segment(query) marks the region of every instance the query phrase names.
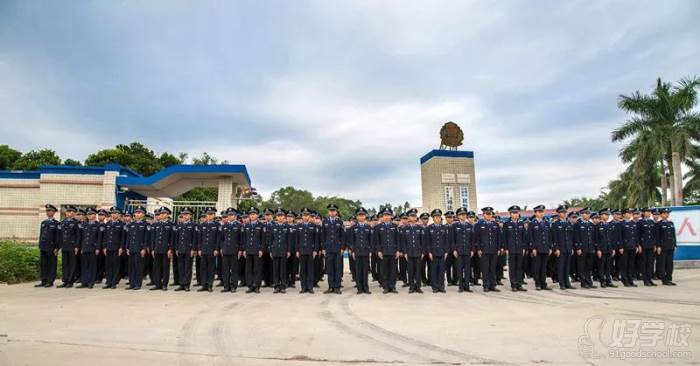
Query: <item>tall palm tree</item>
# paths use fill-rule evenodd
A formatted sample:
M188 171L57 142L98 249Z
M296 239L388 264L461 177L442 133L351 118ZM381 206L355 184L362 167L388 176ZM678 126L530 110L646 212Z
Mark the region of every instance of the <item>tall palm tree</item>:
M652 94L646 95L637 91L628 96L621 95L617 106L632 116L621 126L612 132L612 141L617 142L632 139L620 152L623 161L632 162L631 166L634 174L638 177L644 177L660 168L660 182L663 186L667 172L670 182L672 204L683 205L683 183L682 164L688 157L693 156L694 147L700 140L700 114L692 110L697 103L697 89L700 84L700 79L696 77L683 79L675 86L657 79L657 84ZM663 191L661 197L666 196Z

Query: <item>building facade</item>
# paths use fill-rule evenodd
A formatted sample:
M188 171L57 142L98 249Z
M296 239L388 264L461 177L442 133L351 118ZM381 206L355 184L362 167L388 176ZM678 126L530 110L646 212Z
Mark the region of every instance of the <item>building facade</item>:
M478 210L475 173L474 155L472 151L444 150L432 150L420 159L421 167L422 209L428 211L439 208L444 211L454 211L460 207L466 207L474 211Z

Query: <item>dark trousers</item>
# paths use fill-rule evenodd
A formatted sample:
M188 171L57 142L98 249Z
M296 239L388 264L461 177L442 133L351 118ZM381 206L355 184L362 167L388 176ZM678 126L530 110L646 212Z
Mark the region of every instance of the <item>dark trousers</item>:
M105 272L106 258L100 249L99 254L96 254L96 276L95 278L97 283L100 283L105 276Z
M314 257L309 254L301 254L299 258L300 270L300 285L302 291L312 291L314 284Z
M408 283L407 272L407 259L403 256L401 256L398 260L398 265L399 269L398 270L398 279L402 281L403 281L404 285Z
M96 256L94 252L81 253L81 282L83 286L89 286L94 285L96 276Z
M431 285L432 284L431 277L431 261L428 254L425 254L420 263L421 269L421 275L423 283L427 285Z
M143 274L144 276L148 275L151 282L153 281L153 257L151 253L151 251L147 250L145 255L142 259L143 267Z
M128 276L128 256L125 250L121 256L119 256L119 263L120 261L119 268L119 277L120 279Z
M444 255L439 254L437 255L434 254L431 263L431 286L433 290L445 290L445 260Z
M662 249L661 253L657 259L657 266L659 266L659 270L660 278L663 282L672 282L673 267L674 265L673 260L675 249Z
M115 286L119 283L120 277L120 257L117 250L108 250L105 259L105 269L106 285L111 286Z
M130 287L140 288L142 286L143 276L143 258L139 251L130 251L128 263L129 267L129 283Z
M257 253L252 254L247 254L246 259L246 270L245 274L247 287L252 290L259 289L261 285L263 268L262 258L257 255Z
M180 285L180 277L178 260L178 256L173 253L172 258L172 263L173 281L173 285L178 286Z
M193 262L189 252L185 252L187 253L182 253L177 255L178 269L180 276L179 284L183 287L189 287L191 283L192 277L192 270Z
M498 256L496 270L495 274L497 283L504 279L504 269L507 263L508 259L508 257L504 254Z
M239 277L241 284L241 286L245 286L247 285L246 280L246 257L242 255L238 258L239 264Z
M579 278L581 285L592 286L592 280L591 276L594 258L594 253L589 253L583 252L577 256L577 265L579 272Z
M355 260L352 255L349 255L349 264L351 275L352 281L356 281L356 265Z
M619 257L620 265L620 275L623 283L632 284L636 276L635 269L634 267L636 254L635 249L625 249L623 254Z
M81 255L75 255L74 258L75 262L73 275L71 281L71 283L79 282L79 281L81 277Z
M643 279L645 283L651 282L654 271L654 262L655 248L644 248L642 254L642 266Z
M543 288L547 287L546 276L548 254L543 254L538 252L538 254L532 258L533 270L533 274L536 286ZM567 262L571 262L567 260Z
M201 273L200 272L201 278L200 283L204 288L213 287L214 278L215 274L215 256L212 254L204 254L200 257Z
M608 254L603 253L600 258L597 259L598 263L598 272L599 280L601 284L612 284L612 258L608 251Z
M153 271L153 275L152 279L156 287L163 288L167 288L170 276L170 260L165 252L158 254L154 254Z
M325 265L328 282L329 289L338 289L341 287L341 283L343 268L343 258L341 253L331 253L327 252L325 256Z
M421 257L409 257L407 260L407 272L408 282L410 289L420 289L422 280L421 275Z
M75 274L76 266L76 255L72 248L71 250L65 251L61 251L62 257L62 282L65 284L73 284Z
M560 250L560 255L557 259L557 280L561 286L568 287L572 287L570 279L571 252L568 250Z
M201 270L202 268L201 261L201 257L199 256L195 256L194 259L195 269L195 273L196 285L201 285L202 281L203 283Z
M522 286L523 274L523 256L520 251L510 251L508 257L508 268L509 280L512 288L518 288Z
M374 281L380 281L380 261L376 253L377 252L372 252L371 256L370 269L372 277Z
M261 258L262 262L262 273L263 271L262 278L265 283L266 287L273 285L273 268L272 259L268 252L263 252L263 257Z
M480 258L480 266L483 284L482 284L484 289L495 289L497 284L496 283L496 273L498 258L498 254L490 254L484 253Z
M481 260L479 256L475 255L476 256L472 256L471 262L472 272L472 283L477 286L479 278L481 278L481 271L480 266Z
M272 260L272 284L275 289L285 289L287 283L286 279L287 269L287 260L286 256L275 256Z
M369 265L370 265L368 256L356 256L355 260L356 268L356 280L357 288L358 292L369 292L368 278L369 276Z
M223 255L221 258L221 264L222 272L221 276L224 288L227 289L235 289L238 287L239 275L239 263L237 255Z
M447 283L450 284L454 284L457 282L456 273L455 258L452 253L448 253L447 257L445 260L445 271L447 279Z
M294 255L292 255L287 261L288 283L288 287L295 287L296 279L298 274L299 268L299 259Z
M40 264L41 284L51 284L55 281L57 270L57 256L54 255L53 251L48 251L40 250Z
M314 264L313 281L315 287L317 284L321 279L325 271L324 266L325 255L319 253L314 259Z
M467 254L468 255L460 255L455 258L455 269L456 281L459 287L463 289L468 289L470 285L471 269L471 256Z
M396 285L397 277L397 262L394 254L387 253L383 257L381 263L382 285L383 288L389 290L395 289Z

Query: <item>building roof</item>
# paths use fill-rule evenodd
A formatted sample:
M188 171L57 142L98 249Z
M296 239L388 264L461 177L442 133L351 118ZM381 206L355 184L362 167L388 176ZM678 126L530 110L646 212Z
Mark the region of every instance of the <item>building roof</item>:
M38 170L24 171L16 171L8 170L0 171L0 178L11 179L39 179L41 174L65 174L88 175L102 175L106 171L114 171L118 172L119 176L140 177L140 175L131 169L117 164L107 164L101 167L91 166L76 166L54 165L47 165L41 166Z
M435 149L423 156L420 160L421 164L423 164L429 160L434 157L441 157L462 158L468 158L473 159L474 155L473 151L446 150Z

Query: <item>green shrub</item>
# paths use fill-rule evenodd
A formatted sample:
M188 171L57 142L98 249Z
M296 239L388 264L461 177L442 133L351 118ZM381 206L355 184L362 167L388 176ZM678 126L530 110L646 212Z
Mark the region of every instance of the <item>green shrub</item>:
M35 246L29 246L23 243L8 241L0 242L0 282L5 283L17 283L29 281L33 281L39 279L39 248Z

